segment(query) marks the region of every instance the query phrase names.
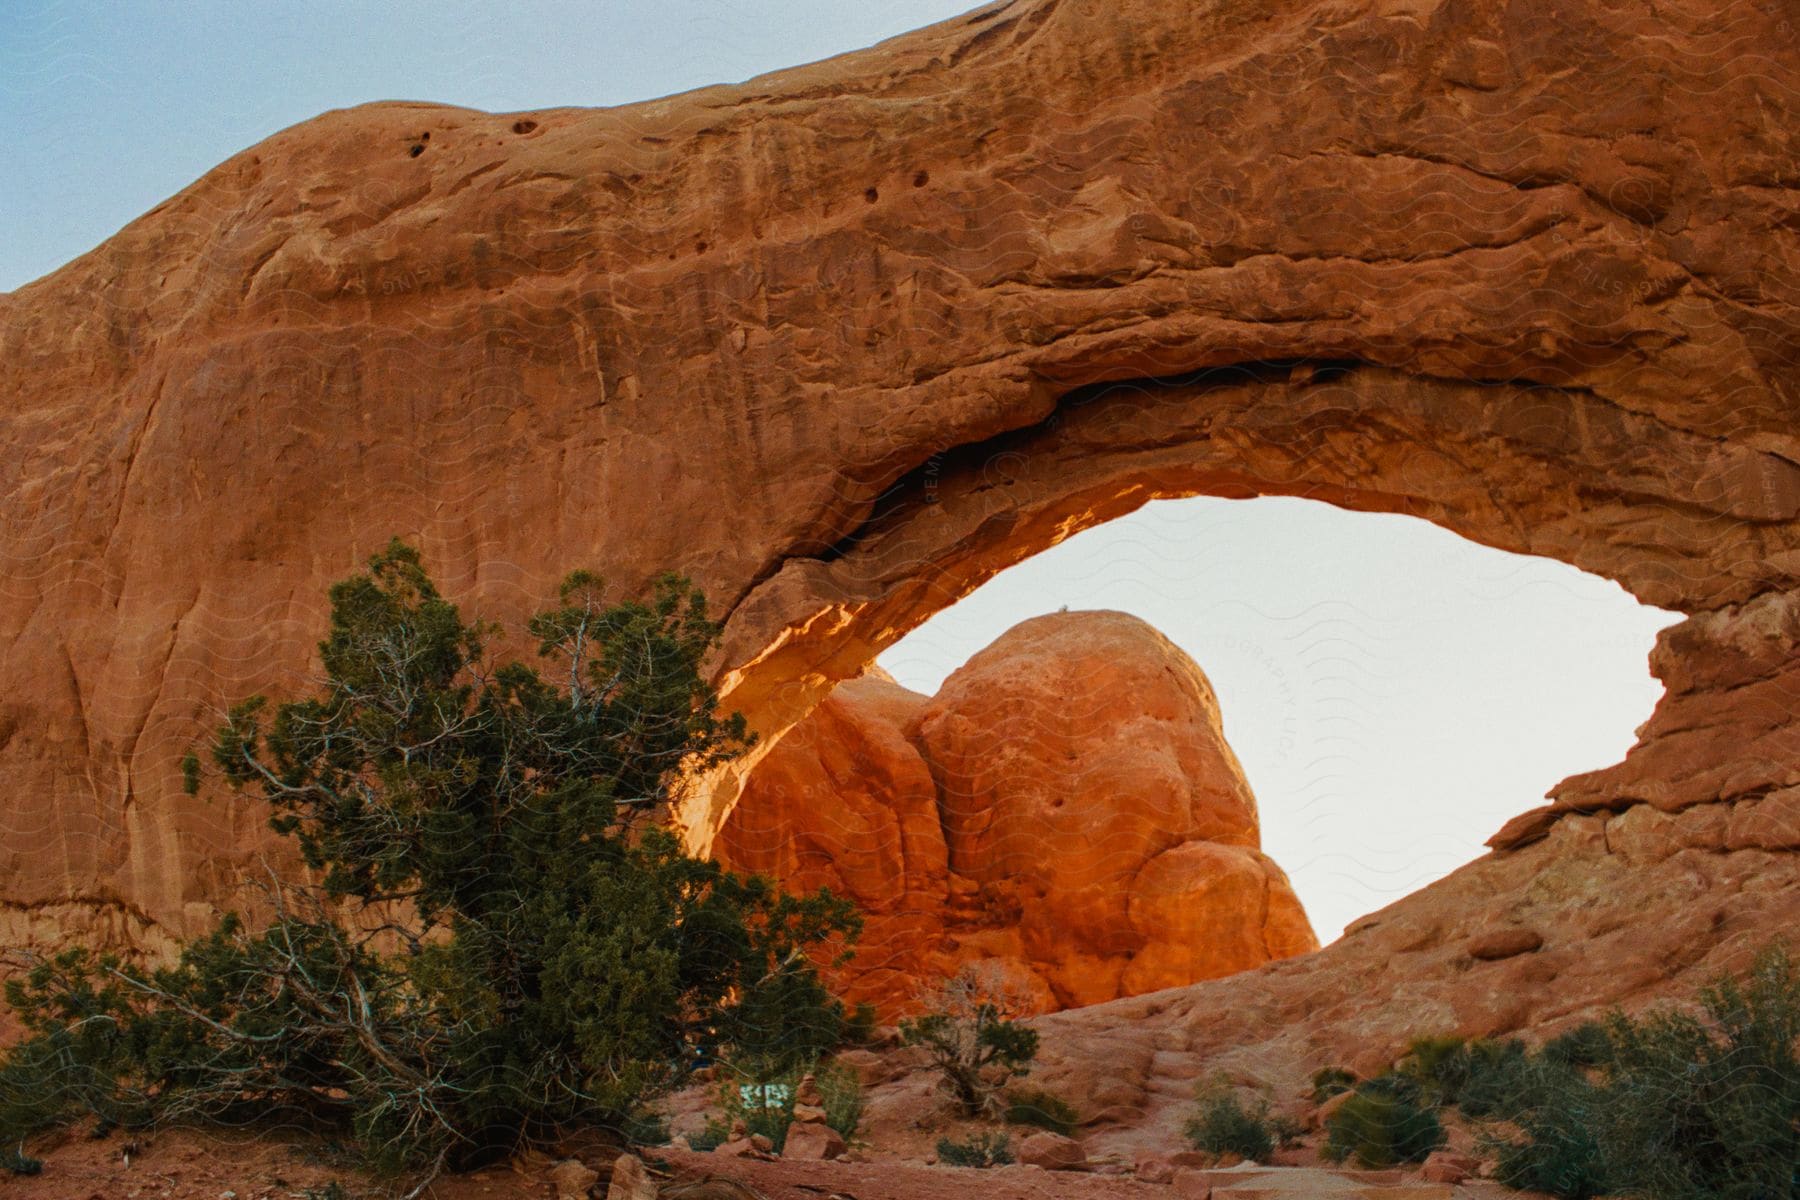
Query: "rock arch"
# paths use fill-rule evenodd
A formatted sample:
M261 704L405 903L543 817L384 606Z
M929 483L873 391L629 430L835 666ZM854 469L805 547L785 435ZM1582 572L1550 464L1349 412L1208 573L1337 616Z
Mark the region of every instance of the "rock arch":
M590 561L628 589L668 566L694 574L728 614L721 686L772 737L913 623L1014 560L1156 496L1290 494L1422 516L1499 547L1564 558L1691 618L1663 637L1656 665L1671 692L1624 765L1561 786L1563 811L1744 801L1800 781L1800 730L1791 722L1800 563L1800 230L1794 136L1800 65L1790 21L1752 0L1639 13L1588 0L1331 4L1310 0L1007 0L822 65L625 108L494 115L415 103L330 112L246 150L63 270L0 298L0 639L7 647L0 711L0 875L11 932L53 934L88 921L190 932L259 842L254 815L199 807L179 796L177 759L221 701L299 679L320 624L323 587L396 531L418 538L455 595L505 620L530 610L565 566ZM723 779L684 814L701 847L733 794ZM1505 845L1543 833L1542 814L1510 828Z

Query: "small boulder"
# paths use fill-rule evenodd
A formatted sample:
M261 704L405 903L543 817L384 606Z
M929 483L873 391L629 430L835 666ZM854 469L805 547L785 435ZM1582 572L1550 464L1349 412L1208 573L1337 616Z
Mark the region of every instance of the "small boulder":
M599 1173L576 1159L567 1159L556 1163L549 1169L548 1176L557 1200L588 1200L590 1191L599 1181Z
M841 1052L836 1057L836 1063L853 1071L862 1087L866 1089L888 1081L898 1073L895 1067L882 1055L868 1049L853 1049Z
M1021 1164L1035 1166L1049 1170L1077 1170L1086 1166L1088 1157L1078 1141L1046 1130L1026 1138L1017 1151L1017 1159Z
M821 1122L797 1122L789 1126L782 1151L783 1158L815 1161L836 1159L842 1156L847 1148L845 1141L836 1130Z
M747 1137L733 1137L717 1145L711 1153L724 1157L742 1158L756 1156L759 1152L754 1139Z
M1174 1179L1175 1167L1168 1157L1156 1154L1142 1154L1136 1159L1134 1175L1141 1181L1156 1184L1170 1183Z
M1481 961L1497 961L1536 951L1544 945L1542 935L1532 929L1521 927L1509 927L1490 930L1475 936L1468 944L1467 951L1471 957Z
M1213 1192L1213 1185L1209 1172L1188 1168L1177 1168L1172 1181L1172 1194L1182 1200L1210 1200Z
M1448 1151L1439 1150L1429 1154L1420 1171L1420 1178L1427 1182L1454 1184L1462 1183L1476 1173L1481 1161L1471 1156Z
M631 1153L618 1155L612 1166L606 1200L657 1200L660 1188L649 1175L643 1161Z

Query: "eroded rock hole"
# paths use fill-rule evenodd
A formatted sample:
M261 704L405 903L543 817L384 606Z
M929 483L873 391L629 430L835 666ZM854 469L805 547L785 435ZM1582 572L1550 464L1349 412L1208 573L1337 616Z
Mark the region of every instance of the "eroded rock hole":
M1661 692L1645 665L1656 632L1675 615L1641 606L1614 584L1558 562L1492 551L1415 518L1349 512L1306 500L1168 500L1074 537L1001 574L891 647L862 678L842 684L753 771L714 848L727 864L770 873L803 891L825 885L863 905L868 923L860 958L882 968L842 978L848 996L897 1013L921 984L967 960L991 960L1051 1010L1215 978L1313 949L1355 920L1482 854L1484 839L1564 776L1616 761Z

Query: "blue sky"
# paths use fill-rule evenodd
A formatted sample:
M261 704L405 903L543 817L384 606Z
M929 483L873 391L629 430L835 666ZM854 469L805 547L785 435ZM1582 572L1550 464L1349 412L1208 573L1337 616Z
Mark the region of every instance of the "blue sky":
M1267 849L1288 869L1322 936L1481 853L1483 839L1564 775L1616 761L1661 691L1644 667L1655 629L1673 618L1638 605L1616 586L1562 564L1488 551L1414 519L1348 513L1296 500L1197 500L1161 503L1079 537L1004 574L891 650L881 661L903 682L925 691L1015 621L1060 607L1124 609L1145 617L1193 654L1215 682L1229 735L1261 800ZM495 110L623 103L759 74L853 49L974 7L962 0L672 0L599 3L292 0L0 0L0 126L6 173L0 192L0 289L12 289L81 254L233 153L318 112L377 99L421 99Z

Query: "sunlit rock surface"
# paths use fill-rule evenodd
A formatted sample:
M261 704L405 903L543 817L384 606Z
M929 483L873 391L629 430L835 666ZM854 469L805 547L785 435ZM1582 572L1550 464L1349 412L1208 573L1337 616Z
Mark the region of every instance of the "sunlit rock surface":
M1217 977L1318 948L1312 929L1282 870L1260 853L1256 802L1222 731L1216 698L1202 671L1187 655L1142 620L1115 612L1072 612L1036 617L1013 628L948 678L929 700L879 675L842 684L756 768L715 847L730 866L772 874L796 891L824 886L855 899L869 916L862 949L841 978L851 996L897 1012L964 962L983 960L1028 991L1042 1010L1089 1004Z

